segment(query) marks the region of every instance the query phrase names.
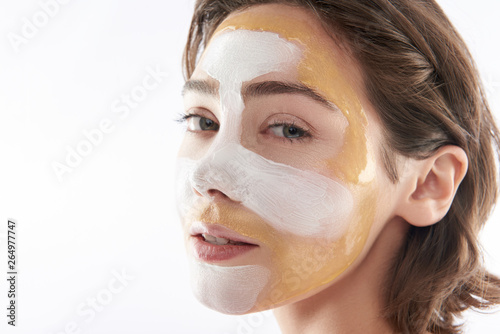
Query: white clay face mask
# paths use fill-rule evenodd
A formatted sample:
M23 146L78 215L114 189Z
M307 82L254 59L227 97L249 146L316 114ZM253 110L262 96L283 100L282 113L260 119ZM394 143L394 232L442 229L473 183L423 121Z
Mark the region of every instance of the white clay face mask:
M188 243L188 252L194 256L191 271L194 295L206 306L224 313L239 314L261 310L280 305L329 282L352 263L366 236L356 234L360 227L352 222L357 207L361 205L343 180L270 160L242 145L242 120L245 107L242 91L244 85L264 75L296 72L304 56L304 47L272 31L256 31L244 29L227 29L215 34L204 53L191 80L204 80L208 77L218 83L217 120L220 128L213 135L210 145L205 146L201 135L189 134L191 143L186 152L197 152L196 158L181 152L177 164L177 205L189 242L194 238L189 232L192 225L201 224L207 228L216 225L231 231L258 246L240 256L235 256L228 260L206 261L195 252L201 252ZM224 249L225 254L240 246L238 242L228 243L230 238L212 238L217 245L208 244L205 254ZM227 197L222 204L211 195L214 189ZM202 248L207 244L197 240L197 245ZM203 147L201 154L197 147ZM367 203L363 197L363 206Z
M181 210L181 214L187 214L199 197L193 193L193 188L203 195L209 197L208 189L217 189L235 201L241 202L245 207L256 213L267 221L275 229L284 232L306 237L324 237L335 240L344 234L353 205L351 193L339 183L331 179L313 172L300 170L283 164L273 162L235 143L228 143L198 161L194 161L187 159L179 159L177 169L187 176L177 178L181 182L186 182L178 188L182 191L177 194L185 205Z
M191 282L193 293L200 302L210 308L226 314L244 314L254 307L258 296L267 283L271 272L265 267L254 265L223 267L192 260L190 269L191 273Z

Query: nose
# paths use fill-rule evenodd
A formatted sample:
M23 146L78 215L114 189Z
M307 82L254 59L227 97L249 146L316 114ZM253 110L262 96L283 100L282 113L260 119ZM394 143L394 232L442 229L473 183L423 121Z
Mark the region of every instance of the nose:
M241 202L242 190L246 187L241 183L248 179L245 174L245 170L242 166L242 162L235 155L235 148L228 144L223 147L208 154L200 160L196 162L189 174L189 181L195 195L208 198L214 200L230 200L236 202Z

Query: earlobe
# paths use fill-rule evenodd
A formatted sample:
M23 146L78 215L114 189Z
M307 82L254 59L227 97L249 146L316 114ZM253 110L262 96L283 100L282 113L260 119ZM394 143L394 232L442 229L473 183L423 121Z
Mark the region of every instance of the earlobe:
M431 225L441 220L446 214L450 208L457 190L467 171L468 161L465 151L457 146L449 145L440 148L431 156L423 160L412 160L412 164L408 165L410 176L404 180L409 183L403 187L408 190L403 196L400 208L400 216L412 225L421 227Z

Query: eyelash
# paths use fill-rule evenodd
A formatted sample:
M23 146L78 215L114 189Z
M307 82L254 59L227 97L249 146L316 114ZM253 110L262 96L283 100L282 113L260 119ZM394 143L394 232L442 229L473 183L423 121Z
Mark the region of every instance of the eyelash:
M291 143L302 142L312 137L310 131L301 127L296 125L295 122L286 122L276 121L266 127L269 129L282 126L288 127L292 127L296 128L304 133L304 135L300 137L295 138L291 138L281 137L275 136L280 140L287 143ZM183 123L187 122L190 118L195 117L201 117L206 118L205 116L195 113L190 114L179 114L179 116L175 121L179 123Z
M178 115L178 116L175 120L176 122L181 123L181 124L186 122L189 118L197 116L200 117L204 117L198 114L182 114L182 113Z

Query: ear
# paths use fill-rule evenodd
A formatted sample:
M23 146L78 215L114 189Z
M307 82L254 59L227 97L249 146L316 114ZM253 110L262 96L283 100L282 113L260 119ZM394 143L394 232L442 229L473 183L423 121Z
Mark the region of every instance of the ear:
M430 157L423 160L412 160L408 163L407 168L408 174L402 181L406 183L403 187L403 195L400 199L398 214L410 224L418 227L428 226L438 222L444 217L450 208L459 185L467 172L468 162L467 156L464 150L457 146L449 145L440 148Z

